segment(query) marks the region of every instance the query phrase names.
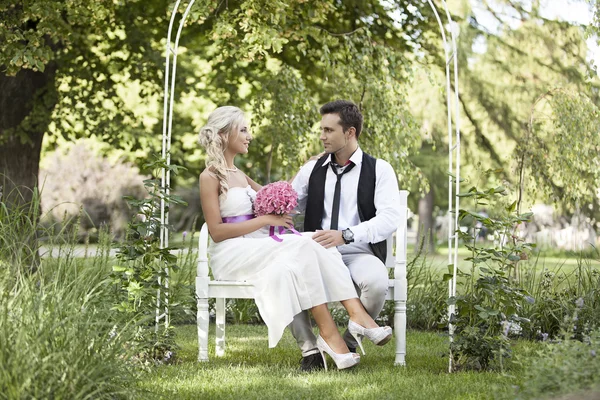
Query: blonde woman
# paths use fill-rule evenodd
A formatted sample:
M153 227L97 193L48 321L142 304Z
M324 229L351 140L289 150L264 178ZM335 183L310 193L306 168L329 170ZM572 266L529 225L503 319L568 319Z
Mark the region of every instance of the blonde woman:
M317 339L318 353L303 359L302 370L310 371L326 365L324 353L330 354L338 369L353 367L360 362L360 356L349 351L328 310L326 303L340 301L349 313L350 321L349 326L358 338L365 336L377 344L383 344L391 338L391 328L378 326L366 312L359 300L348 270L335 249L327 249L311 239L311 234L297 235L284 235L283 242L278 242L269 237L269 226L281 226L287 228L292 226L292 216L268 215L254 218L252 207L256 192L262 187L234 165L235 155L247 153L252 137L243 111L236 107L227 106L218 108L210 114L206 125L199 132L199 142L206 150L206 168L200 175L200 194L203 213L212 239L209 252L214 279L247 281L255 286L256 305L269 330L269 347L276 347L285 329L292 321L294 316L305 310L310 310L318 326L320 334Z

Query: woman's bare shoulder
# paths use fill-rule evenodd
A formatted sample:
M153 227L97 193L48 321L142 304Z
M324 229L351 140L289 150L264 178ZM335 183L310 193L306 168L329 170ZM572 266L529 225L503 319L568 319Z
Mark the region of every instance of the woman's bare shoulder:
M199 179L201 185L218 186L219 184L219 180L217 176L207 168L203 170L200 174Z

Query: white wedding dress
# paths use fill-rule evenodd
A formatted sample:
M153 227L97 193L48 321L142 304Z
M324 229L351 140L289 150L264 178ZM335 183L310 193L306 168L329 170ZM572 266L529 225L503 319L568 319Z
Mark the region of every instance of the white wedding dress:
M349 299L358 297L349 272L336 248L326 249L311 239L312 233L278 235L284 241L278 242L269 236L269 227L264 228L240 237L228 239L217 243L211 241L209 248L210 265L215 279L224 280L246 281L253 284L255 289L255 300L260 313L268 328L269 347L275 347L281 338L284 330L292 321L293 317L300 312L321 304ZM230 188L225 199L220 201L221 217L229 217L252 214L252 206L256 193L251 186Z

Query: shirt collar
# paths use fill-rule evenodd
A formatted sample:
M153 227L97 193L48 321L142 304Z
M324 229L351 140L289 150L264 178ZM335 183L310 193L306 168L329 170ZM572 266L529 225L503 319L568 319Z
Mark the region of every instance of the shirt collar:
M352 155L349 160L356 165L361 165L362 163L363 156L363 152L360 147L357 147L357 149ZM329 154L322 166L328 166L331 161L332 156L333 155Z

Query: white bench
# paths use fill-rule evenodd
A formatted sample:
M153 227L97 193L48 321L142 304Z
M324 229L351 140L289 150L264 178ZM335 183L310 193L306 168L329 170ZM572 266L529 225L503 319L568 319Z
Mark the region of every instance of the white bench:
M226 313L225 306L227 298L236 299L254 299L254 289L252 285L243 281L224 281L210 280L209 273L209 262L207 252L209 240L208 228L205 223L201 229L199 241L199 255L196 282L197 305L198 311L197 318L199 349L198 361L208 361L209 306L208 302L209 298L216 298L216 356L223 356L225 351L225 333ZM394 269L394 279L389 279L389 288L386 300L394 300L394 327L396 350L395 365L405 365L406 343L406 310L407 290L406 267L407 241L407 201L408 191L400 190L400 200L403 218L395 234L395 258L392 254L393 237L388 240L388 255L387 266Z

